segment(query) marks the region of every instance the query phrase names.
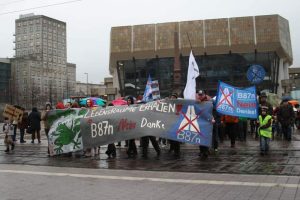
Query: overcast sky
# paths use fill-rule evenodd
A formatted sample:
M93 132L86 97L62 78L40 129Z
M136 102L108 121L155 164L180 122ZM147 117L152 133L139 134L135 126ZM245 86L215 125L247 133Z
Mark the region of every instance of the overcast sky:
M87 0L83 0L61 5L38 8L26 11L19 11L24 9L71 1L72 0L0 0L0 57L12 57L14 53L13 48L14 46L13 39L15 19L19 18L20 14L34 13L36 15L45 15L63 21L67 23L67 44L68 62L77 64L77 80L86 82L86 77L85 72L89 73L89 82L98 83L103 82L104 77L108 76L110 30L112 26L117 26L180 21L219 18L261 15L278 14L289 20L294 60L293 67L300 67L300 28L299 24L300 16L300 1L296 0L189 0ZM4 13L18 11L20 12L6 14Z

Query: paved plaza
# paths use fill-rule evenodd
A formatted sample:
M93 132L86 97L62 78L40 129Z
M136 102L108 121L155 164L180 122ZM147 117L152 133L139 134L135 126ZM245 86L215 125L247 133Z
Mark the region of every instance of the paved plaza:
M23 144L17 143L15 150L7 154L4 152L5 148L3 142L3 134L0 138L0 164L22 164L27 165L50 166L109 169L136 170L164 171L185 172L198 172L221 173L250 174L290 175L300 175L300 134L298 130L293 136L293 142L287 142L277 138L275 141L271 141L271 150L268 156L259 156L259 142L249 137L247 142L237 142L236 148L230 148L230 144L228 140L221 144L217 154L211 153L207 160L201 160L199 156L199 150L197 146L184 144L181 145L181 155L179 159L168 153L168 148L162 148L161 157L157 158L154 149L150 148L148 159L141 158L141 148L139 148L139 156L135 159L127 159L126 148L122 147L117 149L117 155L116 159L108 159L105 153L106 146L100 147L100 156L93 158L88 158L82 157L80 152L70 157L63 156L47 157L47 143L46 138L42 132L42 144L31 144L30 135L26 135L27 143Z
M0 137L0 180L7 180L0 183L1 200L34 199L52 199L56 198L65 199L175 199L300 199L299 183L300 179L300 134L298 130L293 135L293 142L287 142L277 138L271 142L271 149L270 154L262 157L259 153L259 142L249 136L247 142L237 142L236 148L230 148L230 142L227 140L222 143L217 154L211 153L207 160L201 160L198 155L199 151L197 146L182 144L180 159L168 153L167 147L162 148L161 156L157 157L155 151L150 147L148 159L141 158L141 148L139 148L138 158L128 160L125 147L117 148L117 158L109 159L105 154L106 146L100 147L100 155L94 158L84 157L80 153L74 154L70 157L65 156L47 157L47 139L42 132L42 144L31 144L30 135L26 135L27 144L17 144L15 150L7 154L4 152L3 133Z

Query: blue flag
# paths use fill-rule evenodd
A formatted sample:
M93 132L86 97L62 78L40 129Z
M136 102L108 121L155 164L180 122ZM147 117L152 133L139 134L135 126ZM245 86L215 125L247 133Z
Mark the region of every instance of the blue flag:
M257 111L258 105L256 95L256 90L255 86L250 87L246 88L238 88L227 84L220 81L219 83L217 96L216 103L216 110L220 113L226 115L241 117L250 118L256 119L258 116L258 109Z
M149 102L149 101L153 100L152 93L152 89L151 84L152 86L152 80L150 74L149 74L147 82L144 93L143 97L143 101L145 102Z

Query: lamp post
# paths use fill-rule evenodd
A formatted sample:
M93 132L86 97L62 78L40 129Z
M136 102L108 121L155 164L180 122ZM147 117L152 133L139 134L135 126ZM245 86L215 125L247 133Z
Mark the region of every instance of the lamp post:
M87 93L86 93L88 97L88 73L83 73L86 74L87 78L87 83L86 81L87 87Z

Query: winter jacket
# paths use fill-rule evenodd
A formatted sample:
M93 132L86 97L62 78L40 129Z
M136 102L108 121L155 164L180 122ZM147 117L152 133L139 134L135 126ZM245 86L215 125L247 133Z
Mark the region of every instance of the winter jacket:
M21 129L27 129L29 124L28 117L28 113L26 112L24 112L22 118L21 122L18 123L18 128Z
M29 121L29 126L30 126L32 130L40 130L41 128L40 122L41 120L41 116L40 112L36 111L32 111L29 115L28 117Z
M280 123L284 125L291 125L293 123L295 116L293 109L293 107L289 104L282 104L279 108L277 115L277 118Z

